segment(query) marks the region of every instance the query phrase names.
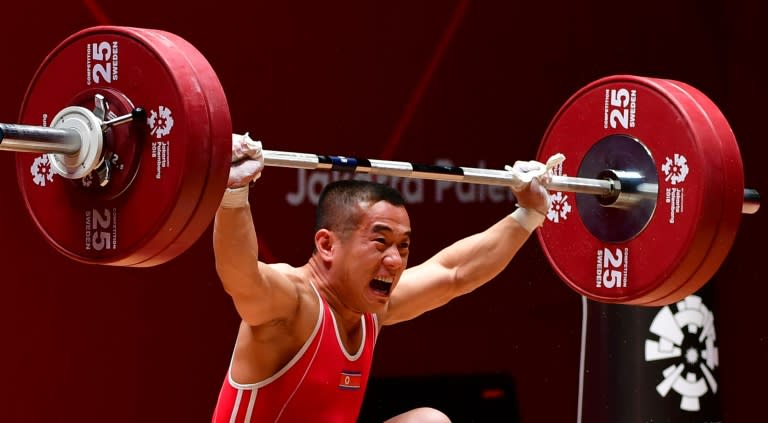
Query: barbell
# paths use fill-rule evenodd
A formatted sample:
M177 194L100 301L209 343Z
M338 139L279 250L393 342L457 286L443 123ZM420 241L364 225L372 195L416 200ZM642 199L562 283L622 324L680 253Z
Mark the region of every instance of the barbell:
M19 124L0 124L0 150L16 151L17 179L26 207L45 239L61 254L83 263L135 267L157 266L176 257L194 244L211 223L225 188L230 165L232 127L225 93L212 67L196 48L179 36L160 30L100 25L82 30L60 43L42 62L29 86L21 108ZM618 74L600 79L579 90L563 105L547 129L537 154L539 161L559 152L566 155L547 186L553 200L545 225L536 232L543 250L559 277L578 293L596 301L650 306L674 303L700 288L720 267L733 243L742 213L755 213L759 208L759 192L744 187L741 157L733 132L718 108L699 90L678 81ZM264 154L266 166L357 172L391 176L492 185L511 186L512 180L508 171L266 150Z

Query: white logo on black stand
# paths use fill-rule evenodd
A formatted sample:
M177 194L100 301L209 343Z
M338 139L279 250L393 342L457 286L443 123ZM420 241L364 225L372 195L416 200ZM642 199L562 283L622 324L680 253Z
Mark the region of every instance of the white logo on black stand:
M649 330L657 339L645 339L645 361L671 360L675 362L663 370L663 379L655 388L663 398L673 391L681 396L680 410L696 412L701 409L700 398L709 392L716 393L718 386L712 371L718 366L718 349L715 345L716 337L713 314L703 303L700 297L692 295L675 304L677 310L674 314L670 306L663 307L654 318Z

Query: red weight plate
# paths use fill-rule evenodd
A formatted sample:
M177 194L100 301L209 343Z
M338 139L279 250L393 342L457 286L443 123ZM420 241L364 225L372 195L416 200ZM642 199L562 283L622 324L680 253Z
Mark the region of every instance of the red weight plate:
M647 304L650 306L665 305L683 298L698 291L718 270L733 245L742 216L742 206L744 198L744 177L742 159L736 138L726 118L712 100L699 90L682 82L670 80L657 80L657 82L668 87L670 93L677 92L677 98L688 97L690 102L700 107L707 117L716 135L714 141L718 142L709 146L707 151L712 160L709 171L716 175L722 175L723 189L719 202L722 206L721 216L716 223L714 238L709 250L699 267L691 277L680 289ZM714 197L711 201L719 201Z
M681 218L677 216L684 213L692 194L688 183L693 166L688 159L689 155L680 152L679 159L685 157L685 161L680 163L681 169L674 170L679 158L664 156L658 164L660 173L664 172L664 165L670 166L670 174L665 175L665 179L672 183L675 173L685 177L676 184L671 184L659 190L665 195L662 207L658 210L660 218L665 216L674 216L675 223L669 227L668 231L684 230L679 234L684 235L686 230L690 231L690 244L682 244L678 247L686 249L684 258L679 261L666 279L660 278L653 283L654 289L637 300L636 304L649 305L662 305L677 301L692 293L689 288L694 277L707 262L707 258L716 239L715 234L722 212L722 195L725 182L720 173L710 171L721 167L721 157L719 136L708 115L698 102L684 92L668 84L664 80L648 79L648 84L656 84L675 105L690 127L696 143L695 147L701 152L703 166L698 169L699 173L706 173L702 190L696 193L702 200L702 206L706 212L699 221L687 221L689 226L680 226ZM677 138L672 138L676 141L667 140L667 144L675 145ZM679 248L674 245L669 245L669 249ZM689 173L684 175L686 167Z
M573 204L567 204L569 197L555 194L549 222L537 233L540 243L557 274L576 291L596 301L642 305L670 303L685 296L686 288L717 257L708 258L717 239L719 220L723 214L723 195L727 183L722 172L711 172L712 167L722 169L720 129L696 100L660 80L622 75L600 79L579 90L560 110L550 125L539 149L538 157L542 160L557 152L562 152L567 158L559 172L569 176L598 177L579 173L582 168L595 167L589 162L592 147L615 139L633 139L647 151L656 173L653 177L658 185L658 193L651 215L631 237L615 241L587 227L604 210L575 207L575 201L588 194L569 195ZM608 233L624 230L622 221L606 220ZM606 167L621 158L605 157Z
M202 90L222 90L219 84L209 80L201 81L199 75L206 74L207 63L189 59L188 44L177 43L177 37L148 36L145 30L105 26L86 29L71 36L54 49L39 68L28 89L21 111L20 122L29 124L45 125L59 110L73 103L89 102L83 95L103 90L114 97L117 93L133 105L144 108L147 113L147 121L131 123L136 137L121 138L116 130L113 142L136 142L135 159L126 163L124 185L116 192L109 186L103 190L84 187L82 181L52 176L44 156L20 153L16 155L18 181L28 210L45 238L59 251L70 258L87 263L127 266L145 266L158 264L171 259L190 246L203 232L198 221L212 219L213 213L207 204L224 190L223 168L212 169L212 162L221 167L229 158L229 152L212 146L211 134L231 129L228 113L211 114L210 109L226 109L223 92L215 95L207 94ZM220 120L212 123L212 115ZM218 104L208 104L218 98Z

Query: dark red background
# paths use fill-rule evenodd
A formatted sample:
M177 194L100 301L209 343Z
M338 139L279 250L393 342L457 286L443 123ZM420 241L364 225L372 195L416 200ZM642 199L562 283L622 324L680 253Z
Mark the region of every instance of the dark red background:
M432 163L441 157L463 166L500 168L518 159L532 159L549 120L571 94L596 78L621 73L678 79L701 89L719 105L739 138L748 186L768 193L763 168L766 79L765 50L767 5L757 1L562 2L383 1L297 2L112 2L85 0L78 2L13 2L3 5L0 122L16 122L26 86L46 54L69 35L85 27L102 24L156 28L176 33L198 47L215 68L228 95L235 132L248 131L265 141L265 148ZM0 302L0 422L208 422L236 334L237 317L214 272L210 230L190 250L171 262L148 270L87 266L66 259L47 245L25 211L16 182L13 153L0 154L0 256L2 291ZM516 382L522 420L529 422L576 421L581 299L558 280L533 239L496 281L413 322L385 329L376 355L376 376L494 373L509 374ZM734 249L714 279L724 421L747 421L764 408L763 382L768 376L768 336L761 246L767 234L764 212L744 218ZM296 187L296 170L268 169L252 194L253 213L264 243L265 259L301 264L311 249L312 205L288 206L285 195ZM425 182L425 202L411 206L416 263L450 241L482 229L513 209L511 202L494 203L488 200L461 204L451 190L440 204L434 201L434 183Z

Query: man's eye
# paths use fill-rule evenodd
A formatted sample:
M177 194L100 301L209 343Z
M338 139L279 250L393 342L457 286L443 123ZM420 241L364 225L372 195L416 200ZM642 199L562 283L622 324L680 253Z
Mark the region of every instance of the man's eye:
M376 238L375 241L376 242L383 244L387 243L385 242L387 241L383 238Z

